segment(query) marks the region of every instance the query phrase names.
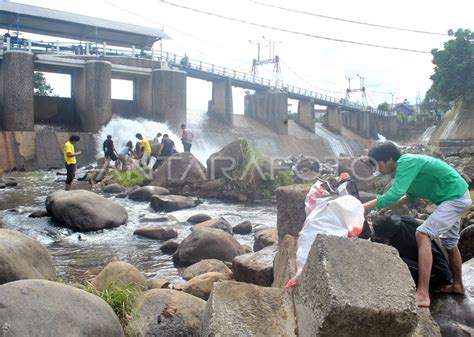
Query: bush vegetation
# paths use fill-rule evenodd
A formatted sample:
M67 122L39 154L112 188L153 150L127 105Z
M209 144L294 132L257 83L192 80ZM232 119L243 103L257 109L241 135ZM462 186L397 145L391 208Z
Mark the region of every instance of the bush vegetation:
M126 187L130 187L143 184L145 177L145 173L143 169L141 168L130 169L132 170L122 171L116 171L113 181L121 185Z

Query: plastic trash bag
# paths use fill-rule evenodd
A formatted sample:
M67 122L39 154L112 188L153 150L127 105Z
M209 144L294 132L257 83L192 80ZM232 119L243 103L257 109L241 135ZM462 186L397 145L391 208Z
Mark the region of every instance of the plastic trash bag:
M298 279L302 272L312 245L318 234L332 235L350 237L357 236L362 232L364 220L364 208L361 202L353 196L348 194L347 187L349 178L347 174L338 178L337 187L333 187L327 182L319 180L312 186L305 200L305 205L306 219L298 237L296 257L296 275L287 283L286 287L290 288L296 285Z

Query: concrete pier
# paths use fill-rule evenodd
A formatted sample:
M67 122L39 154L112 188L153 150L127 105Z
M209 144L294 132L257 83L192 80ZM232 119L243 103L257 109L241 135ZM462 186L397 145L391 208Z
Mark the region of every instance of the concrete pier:
M186 122L186 73L182 71L165 69L158 69L152 71L152 86L153 90L152 95L152 119L162 122L166 122L173 128L179 130L180 125Z
M288 98L287 93L279 91L256 91L254 95L245 95L245 109L244 114L257 120L263 123L268 127L279 134L284 135L288 135Z
M2 69L3 77L3 110L1 116L1 124L3 130L26 131L34 131L34 71L33 54L25 51L6 51L3 57Z
M342 125L341 110L339 107L327 107L327 114L328 118L327 120L328 126L330 130L336 133L341 133L342 129Z
M298 113L296 122L300 125L309 130L313 132L315 131L314 110L314 102L311 100L301 100L299 101L298 102Z
M229 126L233 126L233 109L232 86L230 78L225 81L218 81L212 82L212 99L209 103L208 108L208 113L214 116L220 121L225 124Z

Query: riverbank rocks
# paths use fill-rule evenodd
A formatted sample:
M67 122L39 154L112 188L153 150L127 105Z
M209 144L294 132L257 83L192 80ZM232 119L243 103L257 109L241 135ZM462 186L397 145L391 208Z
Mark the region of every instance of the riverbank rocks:
M57 224L78 231L93 231L108 228L117 227L126 223L128 218L128 214L124 207L95 193L83 190L75 190L71 191L61 191L55 192L49 195L46 200L46 208L52 219Z
M211 228L220 229L230 234L232 234L232 227L228 221L221 217L213 219L212 219L193 225L192 230L198 229L202 229Z
M207 165L208 178L211 180L222 178L233 178L233 171L241 167L245 163L246 159L244 154L243 143L244 143L243 139L237 139L224 147L219 151L213 154L208 158L206 163Z
M294 297L299 336L410 336L416 328L418 320L414 283L406 266L392 247L374 243L365 240L323 235L319 234L312 246L306 264L294 290Z
M7 229L0 229L0 284L2 284L23 279L37 279L56 280L56 272L53 261L47 249L38 242L28 236L16 231Z
M462 230L460 234L459 247L460 252L462 257L462 261L468 261L473 258L474 258L474 225L469 225L469 226Z
M114 184L106 185L107 186L103 187L102 192L108 194L117 194L124 193L128 190L125 187L117 183L112 183Z
M297 336L294 310L289 292L283 289L262 287L254 285L232 281L221 281L216 283L207 302L203 318L201 336L283 336L288 337Z
M1 305L0 318L3 330L5 336L115 336L119 337L125 336L119 320L110 306L99 297L74 287L54 282L42 280L20 280L22 281L11 282L0 286L0 301Z
M448 294L433 294L430 309L432 315L440 327L442 336L447 337L470 336L474 336L474 258L462 264L462 273L463 281L466 292L464 296Z
M251 222L247 220L240 223L232 228L232 232L235 234L245 235L246 234L250 234L252 231L253 227Z
M151 201L152 196L155 195L168 195L170 194L169 190L163 187L155 186L144 186L136 189L128 195L130 200L139 201L147 201L147 202Z
M195 214L189 217L186 221L190 223L195 224L207 221L212 219L212 217L206 214L200 213L196 214Z
M175 254L175 262L181 264L190 265L205 259L217 259L223 261L231 261L236 256L244 253L244 249L236 239L231 235L219 229L207 228L209 229L196 229L187 237L183 240Z
M179 193L186 185L192 191L196 190L203 183L207 180L207 172L205 167L191 153L183 152L168 157L158 168L153 175L153 180L151 184L155 186L159 186L174 190L175 190Z
M257 231L255 234L255 241L253 246L253 250L256 252L268 246L270 246L278 243L278 236L277 229L275 228L268 228Z
M167 254L171 255L175 253L178 248L179 244L178 242L171 240L169 240L165 242L160 246L160 250L165 254Z
M200 197L213 198L221 198L224 192L225 188L225 182L224 178L221 178L213 180L209 180L200 185L199 194Z
M184 269L183 273L183 277L185 280L189 280L197 276L210 272L216 272L230 275L232 279L233 274L231 270L226 266L226 264L219 260L215 259L206 259L198 262Z
M158 212L171 212L183 209L190 208L194 207L201 203L200 201L189 197L177 195L153 195L151 199L150 205L152 209Z
M279 241L287 234L297 237L299 232L303 226L306 217L305 210L305 198L310 189L311 185L291 185L287 186L281 187L276 190L277 208L277 223L278 237Z
M262 249L255 253L250 253L241 255L234 258L232 262L232 267L234 271L235 280L241 282L251 283L256 285L270 287L273 282L273 262L278 249L278 246L270 246Z
M180 287L182 291L207 301L211 292L213 288L214 283L220 280L229 280L230 278L229 274L227 274L216 272L209 272L197 276L191 279Z
M17 186L17 179L13 177L3 176L1 177L0 178L0 182L4 184L5 184L6 187L12 187Z
M181 336L201 336L201 318L206 302L199 298L179 291L166 289L153 289L145 292L138 297L133 308L133 317L126 330L129 336L154 336L158 337Z
M178 234L177 230L169 227L170 226L166 226L150 225L152 226L148 226L140 228L134 231L133 235L140 235L149 238L159 240L167 240L175 238L179 235Z
M107 288L112 285L118 287L132 285L139 289L144 290L148 288L146 279L143 275L137 268L126 262L120 261L114 261L107 264L97 276L91 280L91 284L98 290L101 291Z

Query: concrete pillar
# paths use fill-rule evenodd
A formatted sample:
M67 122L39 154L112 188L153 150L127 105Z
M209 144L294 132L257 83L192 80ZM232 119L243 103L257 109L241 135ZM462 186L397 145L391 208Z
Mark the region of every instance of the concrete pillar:
M166 122L173 128L179 130L180 125L186 122L186 73L182 71L163 69L155 69L152 74L152 118L157 121Z
M266 116L265 120L273 129L276 133L284 135L288 135L288 97L287 93L278 91L267 91L267 102L265 112L266 112Z
M84 70L76 70L71 74L72 90L72 96L74 100L76 111L79 117L82 131L87 132L96 132L111 119L112 115L111 82L111 63L106 61L94 60L89 60L85 64Z
M327 107L327 111L328 119L327 117L328 128L334 132L339 133L341 133L342 129L341 113L341 109L338 107Z
M299 100L298 103L298 116L296 122L300 125L309 130L313 132L315 132L314 110L314 102L311 100Z
M219 120L225 124L233 127L233 109L232 88L231 79L229 78L223 81L218 81L212 82L212 99L213 100L209 101L208 112L213 115Z
M3 111L0 118L2 126L4 130L21 131L34 131L34 88L33 84L34 72L33 54L25 51L8 51L4 53L3 66Z
M135 94L134 100L136 100L136 104L139 116L150 119L152 118L153 107L152 100L152 76L147 76L145 77L138 77L135 82Z

